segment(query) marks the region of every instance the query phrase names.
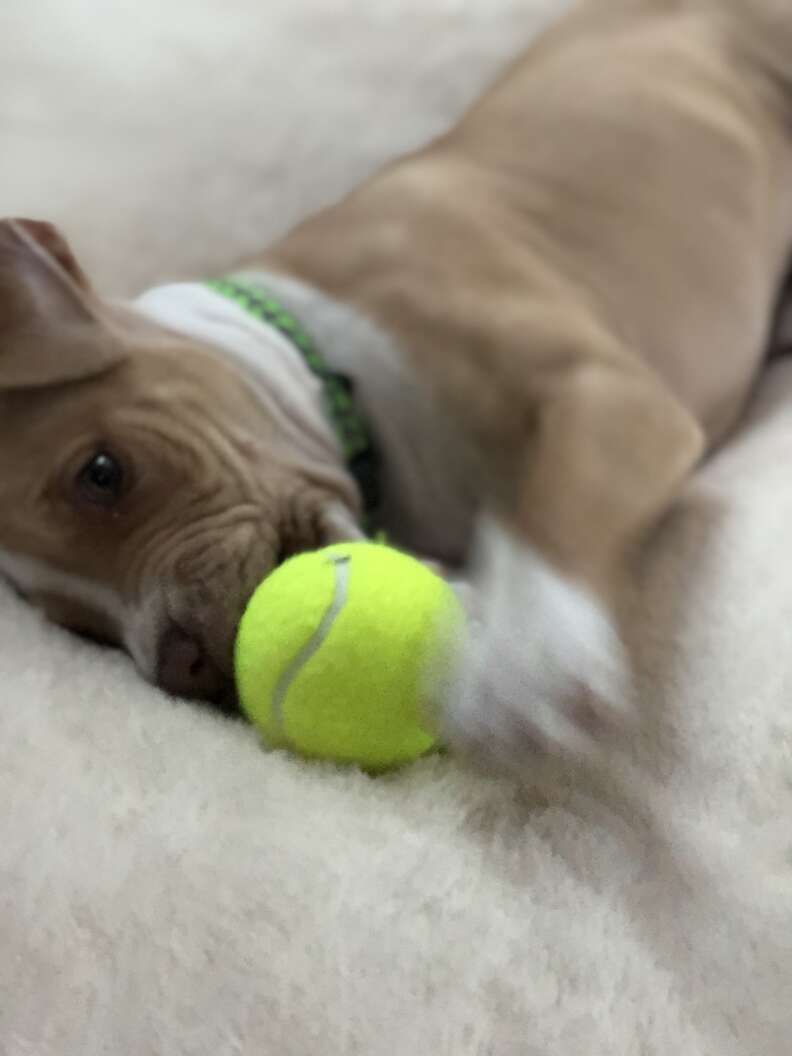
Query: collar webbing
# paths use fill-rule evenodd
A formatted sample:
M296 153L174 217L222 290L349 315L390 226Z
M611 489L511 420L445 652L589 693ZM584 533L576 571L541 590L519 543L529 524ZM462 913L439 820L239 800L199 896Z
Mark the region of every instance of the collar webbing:
M379 475L380 464L378 452L369 426L357 407L354 395L354 382L349 376L333 370L318 349L314 340L293 315L265 289L249 281L235 277L210 280L207 284L212 290L230 299L260 321L272 326L288 340L299 353L306 365L321 382L326 413L337 435L348 469L356 481L361 493L366 518L371 528L380 500Z

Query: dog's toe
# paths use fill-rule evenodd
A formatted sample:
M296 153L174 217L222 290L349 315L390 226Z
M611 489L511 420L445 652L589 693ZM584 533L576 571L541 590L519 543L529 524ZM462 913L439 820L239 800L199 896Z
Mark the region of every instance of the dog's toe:
M626 659L618 636L606 612L595 598L569 583L533 553L498 528L490 526L485 543L486 551L479 586L479 618L472 622L468 652L461 658L444 710L444 731L450 746L488 769L504 769L529 777L532 766L552 762L576 765L598 761L615 746L634 718Z
M518 687L504 677L503 666L475 661L463 664L444 712L444 733L450 748L488 770L504 770L529 779L537 766L561 764L572 767L599 761L615 742L611 711L579 685L553 693L525 674ZM622 712L619 708L619 728L622 724Z

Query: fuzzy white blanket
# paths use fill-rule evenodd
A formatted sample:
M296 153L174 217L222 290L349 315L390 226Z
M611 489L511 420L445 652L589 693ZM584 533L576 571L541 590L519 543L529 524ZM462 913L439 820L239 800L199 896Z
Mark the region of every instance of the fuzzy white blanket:
M379 781L261 752L247 728L172 702L140 682L125 657L81 643L49 626L0 585L0 1055L5 1056L354 1056L655 1056L787 1056L792 1050L792 897L789 817L792 793L792 363L772 371L743 435L704 471L660 537L644 586L638 641L643 733L605 787L570 790L547 801L436 758ZM308 210L337 195L384 159L442 128L560 3L556 0L213 0L3 0L0 10L0 213L48 217L62 223L105 292L130 292L168 276L211 273L265 242Z

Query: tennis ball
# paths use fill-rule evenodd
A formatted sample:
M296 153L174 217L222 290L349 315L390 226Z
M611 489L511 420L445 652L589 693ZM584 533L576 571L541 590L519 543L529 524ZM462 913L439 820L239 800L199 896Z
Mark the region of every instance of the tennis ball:
M379 771L410 762L438 746L428 713L448 672L465 623L461 607L448 583L415 559L382 544L364 543L339 544L292 558L265 579L249 603L237 634L235 664L238 693L244 710L271 747L288 747L304 756L358 765L368 771Z

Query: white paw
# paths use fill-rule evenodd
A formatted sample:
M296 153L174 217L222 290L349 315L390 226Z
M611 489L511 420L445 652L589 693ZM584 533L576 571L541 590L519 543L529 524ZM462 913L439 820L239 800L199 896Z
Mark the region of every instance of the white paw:
M477 558L477 617L472 620L468 645L447 699L444 715L445 734L451 745L485 766L528 774L532 764L550 759L575 763L595 761L607 751L611 733L629 723L631 714L627 663L619 637L605 609L595 596L566 580L543 559L491 519L482 525Z

